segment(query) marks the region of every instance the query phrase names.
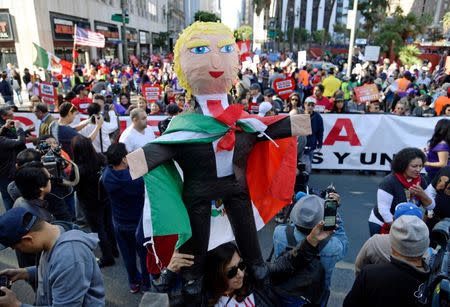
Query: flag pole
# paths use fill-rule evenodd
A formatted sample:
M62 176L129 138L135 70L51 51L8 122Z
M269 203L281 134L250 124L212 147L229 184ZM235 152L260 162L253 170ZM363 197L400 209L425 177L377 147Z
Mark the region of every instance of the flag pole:
M72 54L72 71L75 72L75 51L74 53L76 46L76 41L75 37L76 37L77 24L75 22L74 31L74 36L73 38L74 40Z

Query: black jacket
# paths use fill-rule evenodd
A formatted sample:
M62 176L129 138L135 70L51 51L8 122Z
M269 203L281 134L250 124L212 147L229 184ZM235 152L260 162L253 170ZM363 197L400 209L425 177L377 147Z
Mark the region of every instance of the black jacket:
M15 163L17 154L22 150L26 148L25 143L25 135L21 134L18 139L12 139L4 136L0 136L0 177L5 178L13 178L15 171Z
M266 272L258 277L246 275L246 284L248 284L248 295L253 293L256 307L272 307L281 306L279 294L276 286L283 282L308 265L313 259L318 257L318 249L314 247L305 240L301 244L289 252L282 255L274 263L266 263L264 271ZM166 293L170 292L177 278L177 274L168 270L163 270L159 280L153 280L153 285L158 292L162 293ZM203 293L204 298L201 306L207 306L208 293Z
M428 279L429 273L428 266L421 270L417 269L403 261L397 258L391 257L391 262L387 263L369 265L363 268L354 283L353 287L344 300L344 307L360 306L369 307L373 306L386 307L409 307L417 305L414 294L422 283Z

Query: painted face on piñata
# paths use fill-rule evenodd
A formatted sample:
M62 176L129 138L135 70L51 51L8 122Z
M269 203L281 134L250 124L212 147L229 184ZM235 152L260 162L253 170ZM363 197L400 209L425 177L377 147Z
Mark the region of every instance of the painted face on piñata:
M221 23L207 22L196 22L184 30L177 41L175 48L175 71L179 77L180 83L190 94L195 95L216 94L227 93L230 89L237 76L239 62L237 45L230 29Z

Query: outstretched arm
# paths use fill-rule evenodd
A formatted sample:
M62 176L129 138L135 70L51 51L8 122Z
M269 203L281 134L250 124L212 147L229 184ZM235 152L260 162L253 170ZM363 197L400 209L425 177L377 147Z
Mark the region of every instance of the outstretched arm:
M306 114L301 114L297 115L292 115L285 118L268 126L264 133L268 135L270 138L275 139L284 138L292 136L306 136L312 134L310 116ZM267 140L266 137L262 137L261 140Z
M136 179L144 175L156 167L168 161L174 157L176 152L176 145L165 145L149 143L143 147L136 150L132 152L127 155L127 161L129 166L132 179Z

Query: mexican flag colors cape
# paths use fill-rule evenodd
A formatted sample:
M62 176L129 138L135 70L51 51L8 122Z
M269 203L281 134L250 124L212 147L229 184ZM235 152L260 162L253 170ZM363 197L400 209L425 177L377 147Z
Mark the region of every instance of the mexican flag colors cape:
M295 136L274 141L265 141L257 142L247 160L246 178L253 208L256 225L258 230L271 220L279 210L291 202L295 180L297 156L297 140ZM191 228L188 214L182 199L183 182L174 162L168 162L148 172L144 177L146 195L143 213L143 226L144 238L178 234L177 249L191 237ZM198 114L185 114L173 118L168 128L162 136L151 142L159 144L211 143L221 138L229 131L230 127L211 117ZM212 204L211 229L208 250L234 239L234 235L222 204ZM263 133L267 126L285 118L286 116L259 117L247 115L237 121L236 125L246 133Z

